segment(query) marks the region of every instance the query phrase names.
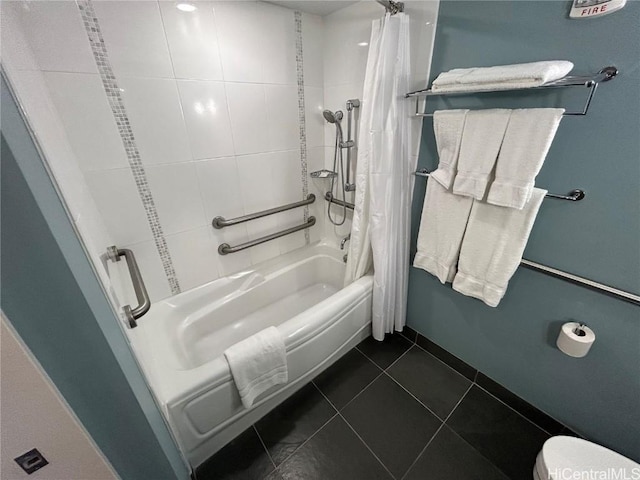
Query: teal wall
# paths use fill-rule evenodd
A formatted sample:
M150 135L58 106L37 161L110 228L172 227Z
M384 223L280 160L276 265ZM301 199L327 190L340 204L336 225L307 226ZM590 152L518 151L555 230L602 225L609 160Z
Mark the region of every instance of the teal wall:
M576 73L594 72L607 65L616 65L621 71L616 79L599 87L587 117L566 117L561 124L536 184L558 194L580 187L588 193L586 199L577 203L548 199L543 204L525 252L525 258L639 294L640 290L640 1L629 1L624 10L599 19L568 20L569 1L453 1L441 0L432 66L433 79L438 73L456 67L487 66L540 60L563 59L574 61ZM408 325L586 437L640 461L640 307L522 268L514 276L504 299L496 309L452 291L423 270L412 268L409 281ZM465 100L470 108L566 105L578 106L585 92L547 92L529 92L524 96L506 94L475 96ZM561 324L570 320L582 320L595 331L597 340L588 356L578 360L562 354L554 345ZM437 163L431 119L425 119L418 167L434 169ZM417 179L412 214L412 254L415 246L426 183ZM438 108L463 106L458 99Z
M110 308L43 165L3 81L2 86L1 187L1 306L14 327L122 479L187 479L189 474L176 449L131 354L113 312Z

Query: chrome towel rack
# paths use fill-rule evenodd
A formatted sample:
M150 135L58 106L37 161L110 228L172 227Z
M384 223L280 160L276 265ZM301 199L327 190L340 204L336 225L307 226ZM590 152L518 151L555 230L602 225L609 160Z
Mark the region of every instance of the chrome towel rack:
M220 229L257 219L314 203L316 198L314 194L309 194L306 199L239 217L228 220L221 216L215 217L212 222L213 228ZM227 243L220 244L218 248L218 254L223 255L237 252L305 229L315 225L316 221L315 217L310 216L304 224L299 225L238 245L232 246Z
M121 257L124 256L128 267L136 297L139 305L132 309L129 305L124 305L123 309L131 329L137 326L137 320L149 311L151 303L147 290L134 255L132 250L128 249L120 249L115 246L111 246L107 248L107 258L114 262L119 262Z
M227 220L223 216L218 216L213 219L212 224L214 228L219 229L226 227L235 225L274 214L314 203L315 199L315 194L309 194L306 199L281 206L261 211L251 214Z
M586 195L584 191L579 189L575 189L571 191L566 195L563 195L551 193L547 193L544 197L573 201L579 201L585 198ZM415 172L414 171L414 175L420 177L430 177L430 173L427 169L422 169Z
M579 76L570 75L558 80L535 87L526 87L502 89L479 89L471 91L457 92L434 92L430 89L424 89L410 92L405 95L406 98L416 98L416 105L415 116L420 117L432 117L433 113L420 112L420 98L424 98L432 96L445 96L454 95L458 96L488 93L493 93L513 91L538 90L567 87L585 87L589 89L586 101L582 110L576 111L565 112L564 116L582 116L586 115L590 106L592 99L599 84L605 82L612 80L619 72L616 66L607 66L595 74ZM426 100L425 102L425 111L426 109Z
M272 234L244 243L235 246L231 246L227 243L219 244L218 251L219 255L226 255L230 253L235 253L260 244L300 231L315 225L316 221L315 216L310 216L304 224L298 225L276 233Z

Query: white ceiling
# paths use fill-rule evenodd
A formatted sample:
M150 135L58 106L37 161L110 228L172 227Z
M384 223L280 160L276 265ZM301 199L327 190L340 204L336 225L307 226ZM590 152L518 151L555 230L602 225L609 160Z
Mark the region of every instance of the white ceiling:
M338 10L353 4L357 3L357 1L335 0L264 0L270 3L275 4L296 10L312 14L323 16L330 14Z

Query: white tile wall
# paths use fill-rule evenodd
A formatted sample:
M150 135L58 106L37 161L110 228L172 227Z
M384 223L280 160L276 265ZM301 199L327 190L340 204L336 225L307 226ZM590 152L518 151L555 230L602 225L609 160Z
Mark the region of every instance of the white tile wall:
M158 3L154 1L100 1L94 3L94 8L97 15L112 66L116 75L155 77L173 77L173 71L159 7Z
M97 73L97 69L95 64L78 9L75 2L63 1L12 1L3 3L3 13L16 15L15 19L24 33L28 36L29 46L39 68L46 71Z
M266 103L266 132L268 136L268 150L274 151L295 149L299 147L299 125L298 110L297 87L294 85L265 85L264 88Z
M223 80L222 67L219 50L217 31L212 2L198 2L196 11L190 12L184 12L177 9L174 2L161 0L160 5L166 35L176 78L191 79Z
M192 162L149 167L146 170L148 179L163 230L166 235L204 226L206 223L202 201L199 190L195 164Z
M182 102L182 107L192 153L195 159L219 157L233 155L234 152L225 87L224 82L202 81L191 81L181 80L177 82Z
M51 72L45 72L44 77L53 101L80 166L84 172L126 167L128 163L125 151L99 77L95 75Z
M236 83L227 83L226 87L235 153L239 155L269 151L269 144L268 120L266 109L264 85L260 84Z
M176 82L172 79L133 77L121 77L118 84L122 90L127 111L136 138L138 149L144 164L149 165L190 161L192 157Z
M187 290L219 278L217 245L212 242L209 226L195 229L167 236L167 241L182 290Z
M188 289L304 245L303 231L236 254L221 256L216 252L220 242L235 244L303 222L302 208L217 231L209 225L214 216L232 217L302 199L295 47L296 42L293 10L255 1L197 1L194 13L177 11L174 1L129 1L93 2L117 78L177 274L183 289ZM88 186L68 195L78 203L89 191L112 242L134 249L154 302L171 294L87 40L76 5L72 2L11 2L9 20L3 16L3 30L20 29L34 53L33 60L19 54L24 45L15 40L8 57L15 69L42 69L47 91ZM325 17L302 14L308 172L331 166L335 127L322 120L322 109L343 109L348 98L361 98L367 47L357 43L368 42L371 21L384 13L374 2L362 2ZM412 54L418 66L414 75L417 83L426 76L438 2L407 1L412 16ZM309 191L318 197L309 210L318 222L310 231L312 242L324 237L335 240L349 232L350 224L335 228L327 221L324 194L330 183L326 180L309 180ZM101 230L90 222L91 210L78 207L74 216L90 230ZM87 234L101 253L104 234ZM40 112L33 102L28 110L39 116Z
M144 208L131 173L127 167L121 169L87 172L85 176L87 183L101 215L117 246L137 243L152 239L152 234L146 216Z

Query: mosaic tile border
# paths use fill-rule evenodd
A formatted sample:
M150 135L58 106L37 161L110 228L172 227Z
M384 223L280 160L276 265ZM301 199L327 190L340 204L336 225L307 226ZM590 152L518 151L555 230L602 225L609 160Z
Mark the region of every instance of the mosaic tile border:
M79 9L92 51L112 113L125 149L129 165L151 229L156 247L160 256L165 274L171 290L172 295L181 293L180 287L160 221L144 168L122 96L122 92L112 69L98 20L91 0L77 0L77 5Z
M299 131L300 156L302 188L302 199L306 198L309 192L308 181L307 150L306 135L306 117L304 83L303 46L302 25L302 13L299 11L294 11L296 42L296 67ZM304 229L305 240L305 244L310 244L310 235L309 228ZM304 207L304 221L306 222L309 217L309 209L308 205Z

